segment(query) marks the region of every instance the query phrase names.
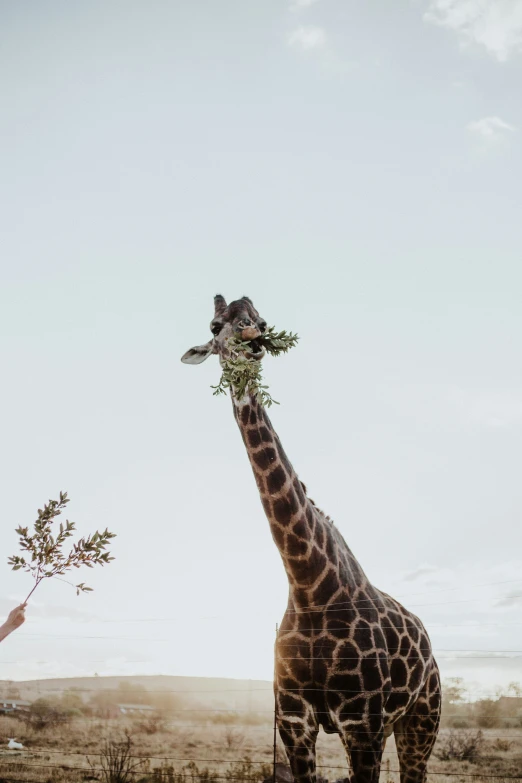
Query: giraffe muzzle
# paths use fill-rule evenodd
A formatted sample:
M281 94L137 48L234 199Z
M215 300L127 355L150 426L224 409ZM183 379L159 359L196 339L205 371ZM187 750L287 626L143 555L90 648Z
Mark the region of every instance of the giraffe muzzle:
M259 339L261 336L260 330L253 326L250 326L243 329L241 333L241 339L245 342L249 343L251 350L245 351L244 355L248 358L259 360L263 358L266 352L264 346L260 343Z

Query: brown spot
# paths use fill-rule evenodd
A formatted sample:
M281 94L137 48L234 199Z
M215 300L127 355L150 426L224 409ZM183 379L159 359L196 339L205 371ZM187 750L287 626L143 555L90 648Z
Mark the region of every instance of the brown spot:
M390 673L393 689L406 687L408 676L407 668L405 663L401 658L395 659L391 662Z
M306 499L306 496L304 491L302 482L296 477L293 482L293 486L297 496L301 503L304 504Z
M281 466L279 465L268 475L267 480L267 487L270 494L275 494L279 492L285 484L287 477L285 472Z
M391 611L388 615L391 624L393 624L398 631L404 631L404 620L401 614L395 611Z
M351 641L347 640L338 648L337 659L339 661L338 668L344 671L350 671L356 669L358 665L360 657L359 651Z
M302 515L298 520L293 527L293 533L297 536L301 538L307 538L309 533L308 528Z
M410 636L414 643L418 642L420 636L420 632L418 626L410 618L406 618L406 626L408 633L409 631Z
M258 452L253 455L253 459L258 468L262 470L266 470L276 459L276 453L274 449L266 446L263 450Z
M408 656L411 650L411 643L410 639L406 636L404 636L401 641L400 650L400 655L404 657Z
M299 716L304 714L304 706L303 702L300 698L289 693L279 693L279 704L283 712L287 714L291 714Z
M304 540L299 538L291 533L289 533L287 537L286 552L287 557L300 557L306 555L308 548L308 542Z
M372 649L373 645L371 630L369 623L360 617L355 626L353 636L354 641L361 651L368 651Z
M363 680L364 688L367 691L374 691L380 688L381 682L381 673L377 662L375 658L370 658L366 657L361 660L361 672Z
M402 691L392 691L392 692L386 704L386 710L388 713L392 713L401 708L405 707L409 700L409 693ZM393 684L394 688L395 686L394 682Z
M263 426L259 428L259 431L262 442L268 443L272 441L272 438L270 432L267 427Z
M325 575L313 593L313 602L322 605L326 603L331 596L339 589L339 581L336 572L330 568Z
M259 432L256 430L252 430L247 433L248 443L252 448L258 447L261 442L261 438Z
M324 548L324 537L325 535L322 522L317 524L315 535L316 541L319 548L322 549ZM313 515L314 514L310 513L311 519L308 519L311 525L313 520ZM307 519L308 517L308 511L307 513Z
M326 554L328 558L333 564L337 564L338 560L338 556L337 545L330 530L326 531Z
M362 715L365 709L367 701L366 697L357 695L355 697L352 692L351 697L345 703L340 713L340 717L341 721L344 721L354 717L358 717ZM359 684L359 691L363 689Z
M272 507L275 519L281 524L286 525L291 521L293 513L293 505L286 496L285 498L279 498L275 500Z
M419 685L421 681L424 669L421 661L417 661L417 662L409 672L408 687L412 690L416 690Z
M250 409L249 406L245 405L241 410L241 421L244 426L248 423L250 413Z
M399 646L399 636L395 629L391 627L385 627L384 630L388 651L390 655L394 655L397 653ZM387 618L385 618L386 623Z
M281 462L288 472L292 472L292 467L280 442L277 438L276 444L279 456Z

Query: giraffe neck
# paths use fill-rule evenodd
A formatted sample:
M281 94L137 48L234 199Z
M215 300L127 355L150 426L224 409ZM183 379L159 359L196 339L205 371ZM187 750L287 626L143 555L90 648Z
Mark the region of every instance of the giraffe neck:
M270 524L272 535L281 555L289 581L294 600L307 605L324 604L326 594L333 596L339 588L340 582L356 585L366 578L354 557L349 553L354 565L352 573L339 575L340 564L338 548L340 543L349 552L342 538L331 522L306 494L306 490L289 461L265 410L253 397L248 396L238 400L232 395L235 417L241 432L259 491L264 510Z

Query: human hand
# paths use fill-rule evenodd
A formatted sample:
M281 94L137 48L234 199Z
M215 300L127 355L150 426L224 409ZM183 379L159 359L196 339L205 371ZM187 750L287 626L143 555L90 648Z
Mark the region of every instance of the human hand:
M25 621L25 610L27 604L23 603L11 611L7 619L6 624L13 630L14 630L21 626Z

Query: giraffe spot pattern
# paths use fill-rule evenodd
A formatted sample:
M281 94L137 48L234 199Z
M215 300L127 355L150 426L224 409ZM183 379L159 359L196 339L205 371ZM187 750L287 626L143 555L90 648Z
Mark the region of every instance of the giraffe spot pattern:
M307 496L306 488L294 473L268 416L254 399L235 413L252 465L274 540L281 554L289 582L289 602L278 637L275 682L280 736L285 744L296 783L315 783L315 742L320 723L326 731L339 733L350 755L353 769L352 783L373 783L377 780L385 735L395 732L404 783L425 783L427 762L437 734L440 712L440 679L427 634L420 620L397 602L371 585L336 527Z
M282 489L286 482L287 478L286 474L283 468L280 465L275 468L268 474L267 481L267 491L271 494L276 494ZM295 505L297 506L297 502Z
M276 453L274 449L269 447L267 447L262 450L255 453L253 457L256 467L263 471L267 470L276 460Z

